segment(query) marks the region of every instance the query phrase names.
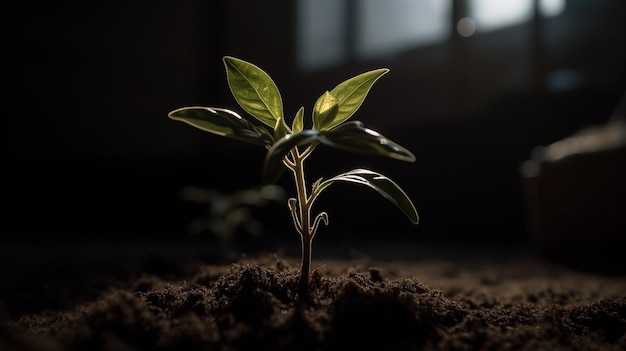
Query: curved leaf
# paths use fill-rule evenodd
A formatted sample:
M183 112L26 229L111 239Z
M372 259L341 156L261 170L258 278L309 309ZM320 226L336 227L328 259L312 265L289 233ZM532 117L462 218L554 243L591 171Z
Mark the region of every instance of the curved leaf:
M326 212L321 212L316 216L315 221L315 222L319 222L321 219L328 227L329 222L328 215Z
M327 213L325 212L320 212L315 218L312 226L311 227L312 238L314 237L319 227L319 225L323 222L327 227L329 224L329 218Z
M233 138L242 141L262 145L272 145L274 139L269 131L262 126L256 126L233 111L227 109L206 107L195 106L193 107L184 107L169 112L168 117L171 119L183 122L205 131L222 136Z
M284 169L283 162L284 157L289 153L291 149L299 145L309 144L316 141L319 131L311 130L304 130L301 132L287 135L276 142L272 146L267 153L264 162L262 174L262 179L264 184L269 184L278 180Z
M228 83L231 91L238 104L248 113L270 127L274 128L277 120L283 118L283 105L281 96L276 85L267 73L256 66L243 60L228 56L223 58L226 69Z
M382 156L409 162L415 162L415 156L407 149L392 141L375 131L365 128L362 122L358 121L352 121L339 126L329 131L321 131L308 129L298 133L288 135L276 141L268 151L265 158L263 176L264 182L272 183L277 180L281 173L283 159L293 147L308 144L315 142L350 152Z
M377 132L364 127L363 123L359 121L352 121L339 126L320 135L318 141L323 144L348 151L358 153L369 154L383 156L409 162L415 162L415 157L409 150L394 142Z
M383 68L363 73L345 81L336 86L330 93L335 99L338 105L338 111L334 118L326 120L318 129L321 130L328 130L348 119L358 110L374 83L383 75L390 71L389 69Z
M406 194L394 181L383 175L373 171L365 169L354 169L354 170L338 175L323 182L317 188L317 192L319 193L332 184L339 181L350 182L367 186L375 190L399 208L409 219L412 223L417 224L419 221L419 216L411 200Z

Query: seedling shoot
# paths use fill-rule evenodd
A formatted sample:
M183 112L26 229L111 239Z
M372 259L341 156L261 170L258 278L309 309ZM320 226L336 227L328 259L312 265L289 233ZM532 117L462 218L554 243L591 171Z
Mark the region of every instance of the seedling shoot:
M312 241L322 223L329 225L329 215L323 211L313 215L313 205L323 191L336 182L347 182L366 186L376 191L400 209L412 223L417 224L419 219L417 211L407 194L393 181L384 175L368 169L357 168L327 179L318 179L309 185L305 176L305 162L317 147L324 146L355 153L381 156L408 162L415 162L415 157L410 151L373 130L366 128L361 121L348 121L359 108L375 82L390 70L384 68L371 70L344 81L331 90L323 93L313 106L310 125L305 126L305 109L301 106L288 125L283 113L283 102L277 86L267 73L253 64L231 56L222 57L230 90L241 109L256 119L254 123L232 110L216 107L191 106L179 108L169 112L168 117L208 132L261 146L267 149L262 171L262 183L267 184L275 183L287 169L292 173L296 194L287 202L294 226L301 238L302 252L298 293L301 298L308 295L311 265Z

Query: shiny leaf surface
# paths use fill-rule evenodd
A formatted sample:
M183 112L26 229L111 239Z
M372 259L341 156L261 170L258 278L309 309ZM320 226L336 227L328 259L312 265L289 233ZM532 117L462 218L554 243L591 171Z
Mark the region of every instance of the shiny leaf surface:
M272 144L274 139L269 131L264 126L256 126L233 111L227 109L206 107L183 107L170 112L167 116L174 120L180 121L205 131L222 136L228 137L246 142L268 146Z
M339 181L348 182L364 185L373 189L383 196L399 208L409 219L412 223L417 224L419 221L419 216L411 200L406 194L394 181L383 175L373 171L365 169L357 169L338 175L323 182L316 188L319 193L332 184Z
M396 143L388 139L379 133L364 127L362 122L358 121L351 121L328 131L309 130L303 130L302 132L289 135L275 142L273 146L269 149L265 159L263 175L264 182L271 183L275 182L281 174L282 164L282 160L290 151L295 146L310 144L315 142L350 152L382 156L409 162L415 162L415 157L410 151Z
M323 144L350 152L383 156L409 162L415 162L415 156L407 149L387 138L378 132L364 127L363 123L359 121L352 121L336 127L319 135L318 141Z

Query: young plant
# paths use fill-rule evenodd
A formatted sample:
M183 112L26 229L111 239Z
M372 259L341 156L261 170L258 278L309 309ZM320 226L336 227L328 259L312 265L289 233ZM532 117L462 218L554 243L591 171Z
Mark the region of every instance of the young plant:
M379 173L366 169L354 169L325 180L320 178L308 186L305 176L305 161L319 145L323 145L350 152L382 156L414 163L415 157L410 151L373 130L366 128L361 121L347 121L360 107L373 84L390 70L384 68L368 71L347 80L321 95L313 106L311 128L304 128L304 106L298 110L290 126L284 121L282 97L276 85L267 73L249 62L227 55L223 59L230 90L240 107L263 124L252 123L235 112L225 108L195 106L176 109L168 114L169 118L182 122L211 133L262 146L267 149L262 172L263 184L271 184L278 180L285 168L292 171L297 196L289 199L288 204L296 231L301 235L302 255L298 293L301 298L308 294L311 263L312 241L321 223L328 225L328 214L323 211L312 217L312 206L321 193L335 182L346 182L364 185L376 191L398 207L414 225L418 223L418 214L409 197L394 181Z
M250 210L251 207L261 207L266 206L273 202L278 203L284 201L286 197L284 189L277 185L265 185L258 187L238 190L230 194L224 194L216 189L208 189L189 186L183 187L180 192L180 196L184 200L204 205L206 206L206 215L193 220L188 227L188 231L192 234L207 232L214 235L218 239L220 246L220 254L226 257L233 249L234 236L240 229L257 238L263 234L264 224L256 218Z

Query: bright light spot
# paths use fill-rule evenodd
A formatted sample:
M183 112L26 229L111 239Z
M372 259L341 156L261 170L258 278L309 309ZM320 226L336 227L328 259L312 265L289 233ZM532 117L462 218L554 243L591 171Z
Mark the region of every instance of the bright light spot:
M472 36L475 33L476 29L476 22L472 19L468 17L465 17L458 21L457 26L457 30L460 35L466 37Z
M541 0L539 3L539 7L540 13L544 16L549 17L553 17L558 15L564 12L566 4L565 0Z
M365 131L366 133L371 135L377 137L381 136L381 134L373 130L366 128L365 127Z
M469 3L469 16L473 18L476 22L478 32L485 32L500 29L506 27L523 23L528 21L532 18L533 12L533 0L474 0Z

